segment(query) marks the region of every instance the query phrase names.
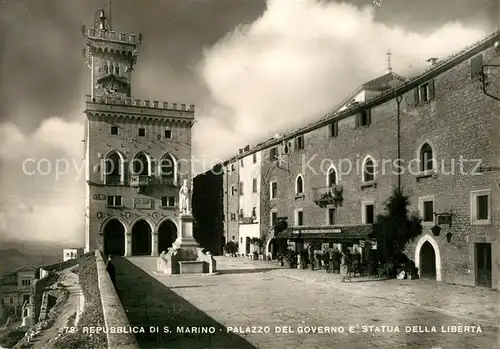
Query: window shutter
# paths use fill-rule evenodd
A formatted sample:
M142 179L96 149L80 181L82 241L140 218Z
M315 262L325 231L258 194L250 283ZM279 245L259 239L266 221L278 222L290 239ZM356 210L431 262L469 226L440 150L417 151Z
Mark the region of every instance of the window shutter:
M296 152L299 148L298 147L298 138L295 138L294 141L294 149Z
M367 125L370 125L371 123L371 109L367 109L366 111L367 121Z
M419 87L416 87L414 90L414 106L416 106L420 104L419 95Z
M360 115L359 113L355 115L355 126L357 129L360 125L360 123L361 113Z
M428 83L429 89L429 99L433 99L435 96L435 80L433 79Z
M480 54L475 57L472 58L470 62L471 68L471 78L474 78L482 74L483 66L483 56L484 55Z

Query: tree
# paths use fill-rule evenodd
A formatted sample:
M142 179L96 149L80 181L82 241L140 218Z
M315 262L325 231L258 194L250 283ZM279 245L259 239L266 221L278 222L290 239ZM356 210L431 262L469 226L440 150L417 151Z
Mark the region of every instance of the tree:
M391 195L385 204L385 213L377 216L376 221L373 226L373 231L369 237L377 239L377 248L379 251L379 257L382 262L393 262L399 260L404 256L403 251L408 242L413 240L422 233L421 218L415 213L409 213L408 207L410 203L409 195L405 193L403 189L394 188Z
M232 241L228 241L224 247L225 252L228 253L232 255L236 254L238 251L238 244Z

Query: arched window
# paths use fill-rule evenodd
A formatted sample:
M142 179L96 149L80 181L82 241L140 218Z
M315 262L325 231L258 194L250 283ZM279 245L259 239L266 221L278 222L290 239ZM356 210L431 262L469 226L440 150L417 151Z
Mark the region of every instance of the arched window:
M162 182L176 184L177 180L177 167L175 159L169 154L165 154L161 159L159 165L159 171Z
M106 74L108 74L108 63L106 62L104 62L103 68L103 72Z
M124 178L123 168L124 162L120 155L116 151L112 151L114 152L109 153L105 160L105 184L111 185L115 184L119 184L123 182Z
M299 175L296 179L296 194L302 194L303 192L303 179L301 175Z
M118 76L120 75L120 68L118 64L116 64L115 67L115 75Z
M134 158L132 162L132 174L135 175L147 176L150 175L150 163L148 157L143 152L139 152Z
M375 178L375 164L373 160L374 159L368 158L365 161L363 168L363 181L365 182L369 182L374 180Z
M333 167L331 167L328 172L327 177L327 186L330 187L337 184L337 173L335 168Z
M427 143L426 143L421 147L420 152L420 170L423 171L429 171L433 169L433 154L432 147Z
M108 70L108 74L113 74L114 70L114 66L113 63L108 62L108 66L109 66Z

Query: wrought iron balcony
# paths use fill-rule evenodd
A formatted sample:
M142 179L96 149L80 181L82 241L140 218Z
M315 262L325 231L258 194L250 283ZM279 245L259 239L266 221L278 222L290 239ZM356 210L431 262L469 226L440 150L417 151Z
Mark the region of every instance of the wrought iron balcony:
M341 206L343 199L343 189L342 185L334 185L330 186L319 187L313 188L313 201L318 205L323 208L328 205L332 204L336 206Z
M147 175L131 175L130 178L130 186L133 187L142 187L147 186L151 184L151 177Z

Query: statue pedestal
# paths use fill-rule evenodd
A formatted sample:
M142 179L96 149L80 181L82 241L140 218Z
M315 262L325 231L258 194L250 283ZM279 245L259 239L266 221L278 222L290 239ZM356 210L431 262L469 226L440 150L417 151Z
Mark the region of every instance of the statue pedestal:
M193 225L194 219L192 215L188 213L180 213L181 222L180 233L178 237L173 243L173 247L169 248L168 252L164 254L162 253L157 260L157 274L168 275L186 273L191 273L200 269L199 264L203 264L203 273L216 274L216 262L210 252L204 253L202 248L199 247L199 243L193 238ZM179 262L200 262L198 263L181 263ZM197 268L190 268L191 264Z
M179 249L192 249L196 250L199 246L199 243L194 239L193 234L193 228L194 218L191 214L187 213L181 213L180 216L181 222L180 233L177 238L173 243L173 247Z

